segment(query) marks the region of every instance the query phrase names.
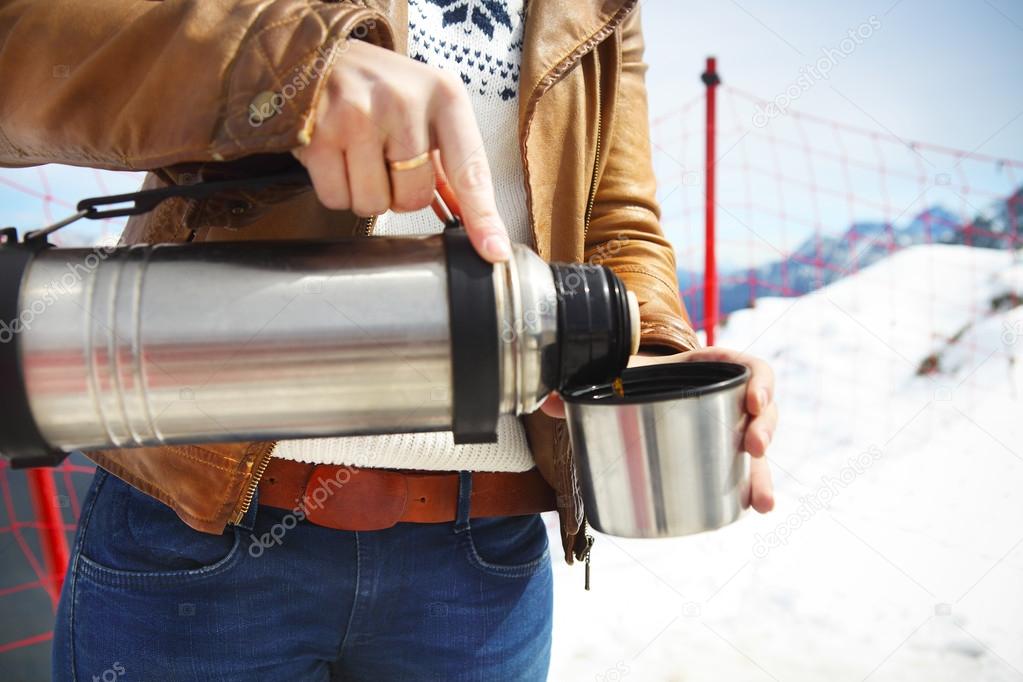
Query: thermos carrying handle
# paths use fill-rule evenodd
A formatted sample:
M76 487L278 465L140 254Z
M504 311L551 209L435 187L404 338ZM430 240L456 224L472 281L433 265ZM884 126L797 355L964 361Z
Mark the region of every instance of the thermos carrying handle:
M164 200L175 197L202 199L224 191L237 190L255 190L278 184L307 185L311 184L310 176L305 168L288 172L226 180L208 181L185 185L177 185L114 195L84 198L76 206L76 212L56 222L25 234L23 242L46 246L46 237L82 218L92 220L139 215L151 211ZM0 245L17 242L16 233L9 233L4 241L0 241ZM128 203L132 205L105 209L99 207Z
M256 190L277 184L310 185L312 181L305 167L282 173L214 181L207 181L184 185L177 185L114 195L84 198L77 203L75 213L57 222L25 234L25 242L39 240L80 219L94 220L139 215L151 211L166 199L177 197L196 199L204 199L224 191L241 190ZM462 228L461 212L456 198L449 184L438 177L431 206L447 230ZM112 208L101 207L129 203L131 205Z
M462 228L461 211L458 202L449 184L438 176L436 186L434 190L434 199L431 206L435 214L444 224L446 230Z

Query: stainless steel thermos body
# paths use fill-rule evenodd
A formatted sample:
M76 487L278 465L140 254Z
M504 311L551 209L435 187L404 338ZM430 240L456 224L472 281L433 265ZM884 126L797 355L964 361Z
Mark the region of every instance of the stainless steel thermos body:
M492 440L498 414L522 414L534 410L550 391L565 385L608 380L623 369L634 346L638 311L617 277L601 266L547 264L525 247L516 247L511 261L493 267L476 257L460 230L422 238L375 238L320 242L203 243L90 249L36 248L10 244L0 247L4 325L0 330L0 360L7 410L0 436L0 452L15 459L55 451L210 441L233 441L421 431L454 430L456 442Z

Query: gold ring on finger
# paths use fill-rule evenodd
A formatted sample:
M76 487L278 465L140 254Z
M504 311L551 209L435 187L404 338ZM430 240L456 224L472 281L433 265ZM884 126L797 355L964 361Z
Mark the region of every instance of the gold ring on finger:
M430 161L430 150L406 160L396 161L387 161L391 170L397 172L411 170L418 168L426 164Z

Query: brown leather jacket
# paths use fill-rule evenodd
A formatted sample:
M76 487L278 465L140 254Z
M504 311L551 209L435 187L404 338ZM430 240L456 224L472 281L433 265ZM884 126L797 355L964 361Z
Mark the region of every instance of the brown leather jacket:
M325 71L320 48L350 35L398 51L406 50L407 0L324 2L316 0L181 0L167 3L135 0L54 1L50 0L0 0L0 166L25 166L52 162L119 170L147 170L146 187L276 170L295 163L288 151L308 140L323 79L306 75ZM599 262L612 268L640 299L643 346L689 351L698 345L679 299L673 251L661 232L650 156L642 38L636 0L528 0L520 82L518 129L534 243L545 260ZM102 467L174 508L184 521L198 530L218 533L244 515L274 444L250 442L89 452ZM199 200L173 199L129 224L122 239L127 243L214 240L327 238L371 232L372 222L320 206L311 191L279 190ZM556 490L566 559L581 558L583 510L564 422L537 413L524 418L537 467ZM252 125L249 108L290 83L294 86L283 112ZM327 53L341 60L344 50Z

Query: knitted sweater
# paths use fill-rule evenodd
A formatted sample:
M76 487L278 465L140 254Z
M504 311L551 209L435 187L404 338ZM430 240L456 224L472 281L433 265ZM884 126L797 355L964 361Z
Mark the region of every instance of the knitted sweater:
M459 73L470 96L493 175L498 209L513 241L533 245L527 210L523 171L517 145L517 96L522 44L524 0L409 0L409 56L422 62ZM274 456L299 461L371 467L429 470L526 471L534 466L522 423L514 416L502 416L498 423L498 443L454 445L450 432L422 433L282 441L275 447ZM441 232L442 225L429 208L417 212L400 214L388 212L377 219L374 235L415 235Z

